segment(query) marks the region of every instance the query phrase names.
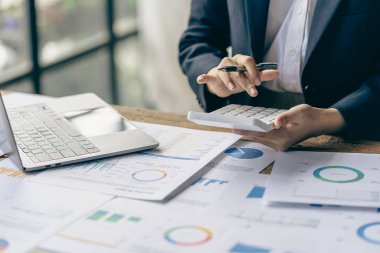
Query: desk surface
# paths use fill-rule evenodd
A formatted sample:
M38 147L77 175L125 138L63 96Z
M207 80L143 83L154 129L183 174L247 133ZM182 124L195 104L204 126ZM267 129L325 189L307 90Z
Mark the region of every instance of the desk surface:
M323 135L315 138L311 138L295 146L290 150L307 151L353 152L360 153L380 153L380 142L372 141L350 141L338 137L327 135ZM186 120L186 116L182 114L168 113L145 109L137 108L129 108L121 106L114 106L118 111L129 119L135 121L160 124L174 126L205 130L221 131L228 132L228 129L219 128L196 125ZM264 170L263 173L269 174L272 166L270 166ZM245 140L249 140L246 137Z

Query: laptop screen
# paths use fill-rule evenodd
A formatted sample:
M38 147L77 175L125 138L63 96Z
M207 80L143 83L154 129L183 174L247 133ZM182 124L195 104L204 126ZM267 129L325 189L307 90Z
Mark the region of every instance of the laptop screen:
M1 154L0 155L2 155L6 154L9 158L17 167L21 168L23 167L21 161L13 134L6 111L1 94L0 97L0 150Z

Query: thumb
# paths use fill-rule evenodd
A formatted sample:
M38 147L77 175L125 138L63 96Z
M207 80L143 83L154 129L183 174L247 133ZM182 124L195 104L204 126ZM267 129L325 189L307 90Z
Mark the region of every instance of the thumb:
M264 70L260 72L260 77L262 81L270 81L277 78L279 75L280 74L278 70Z
M290 122L291 122L293 117L294 117L294 112L292 111L289 111L285 112L276 117L276 118L273 123L275 129L278 129L285 126Z
M218 78L217 77L213 75L209 74L203 74L197 77L197 83L200 84L204 84L214 80Z

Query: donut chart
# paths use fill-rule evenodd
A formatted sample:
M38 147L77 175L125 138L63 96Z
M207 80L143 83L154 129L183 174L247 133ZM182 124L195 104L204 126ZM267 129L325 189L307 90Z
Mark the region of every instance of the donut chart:
M172 244L179 246L195 246L203 244L207 242L212 239L212 232L208 229L204 227L200 226L177 226L179 227L174 227L169 229L164 233L164 237L166 241Z
M131 176L133 180L140 182L153 182L158 181L166 177L167 176L167 172L163 170L157 169L147 169L145 170L141 170L134 172Z
M380 246L380 222L371 222L373 223L369 223L365 224L358 228L357 233L358 237L367 242Z
M317 169L313 171L313 175L315 178L325 182L334 183L351 183L359 181L363 179L365 174L361 171L357 169L349 167L343 166L326 166Z

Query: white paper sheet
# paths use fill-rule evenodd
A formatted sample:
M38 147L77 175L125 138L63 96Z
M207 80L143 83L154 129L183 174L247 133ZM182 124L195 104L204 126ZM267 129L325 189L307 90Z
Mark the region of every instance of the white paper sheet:
M231 185L224 191L216 204L206 212L199 215L195 213L190 215L172 207L168 209L164 204L127 199L115 199L93 211L81 219L40 243L37 249L55 252L64 248L67 253L79 252L84 253L111 253L118 252L141 253L220 252L232 253L249 252L259 253L268 252L294 253L357 252L361 248L368 250L363 252L376 252L377 247L376 243L368 242L369 239L376 242L379 238L377 223L379 216L373 209L367 209L297 205L283 205L267 206L262 200L262 189L255 190L255 186L265 188L268 175L248 173L240 173L231 181ZM366 224L377 224L362 228L362 235L356 235L359 228ZM353 238L351 243L347 238Z
M337 153L317 152L288 152L286 153L278 153L270 179L265 197L266 200L279 202L317 204L368 207L380 207L380 155L368 154Z
M231 171L237 174L242 173L258 173L265 168L274 161L274 159L276 152L275 150L261 144L252 142L242 141L238 141L227 149L220 155L209 163L207 166L212 170L215 166L219 170Z
M201 176L207 169L205 165L239 139L240 135L194 130L190 129L151 124L137 123L137 125L160 142L160 148L155 151L151 151L82 164L46 171L32 178L32 181L37 182L104 193L119 196L150 200L162 200L174 194Z
M360 252L371 253L376 253L380 252L380 213L363 216L364 215L357 215L351 213L344 215L339 219L332 220L330 224L331 229L326 232L330 240L330 245L326 251L327 252L356 253Z
M65 253L74 253L79 252L83 253L146 252L215 252L209 250L214 248L226 239L231 224L224 221L220 222L210 217L201 218L194 215L189 217L175 212L170 213L159 207L161 205L151 202L147 202L129 199L117 198L95 210L81 219L43 241L32 252L61 252L63 248Z
M195 181L186 190L164 205L167 209L172 211L191 214L204 212L220 198L224 199L224 192L234 185L236 175L244 174L248 177L261 177L257 174L274 161L275 151L267 147L257 143L243 141L239 141L227 149L215 159L208 164L206 166L209 172Z
M214 252L303 252L343 252L359 252L360 247L369 250L364 252L375 252L376 247L375 243L368 243L357 235L358 228L362 225L374 223L380 219L380 215L375 208L355 208L332 206L289 204L268 204L263 200L269 175L260 175L252 178L242 174L237 176L218 202L203 215L207 217L213 217L220 221L229 220L233 223L230 229L236 231L226 240L219 243L219 248ZM363 234L375 241L380 239L380 223L379 226L375 225L364 230ZM350 241L345 239L351 236L357 245L350 250ZM349 219L359 220L356 225L350 225Z
M19 168L8 158L0 158L0 177L7 177L11 178L24 179L32 177L35 174L28 174L24 172Z
M117 252L124 248L136 237L134 235L150 223L154 223L160 215L160 210L155 203L120 198L116 198L108 203L92 211L74 223L48 238L42 242L36 247L35 252L61 252L63 248L65 253L75 253L79 252L84 253L98 253Z
M109 196L71 190L31 183L17 178L5 177L0 177L0 251L16 253L23 252L37 243L52 233L57 231L84 214L106 202L111 199Z

